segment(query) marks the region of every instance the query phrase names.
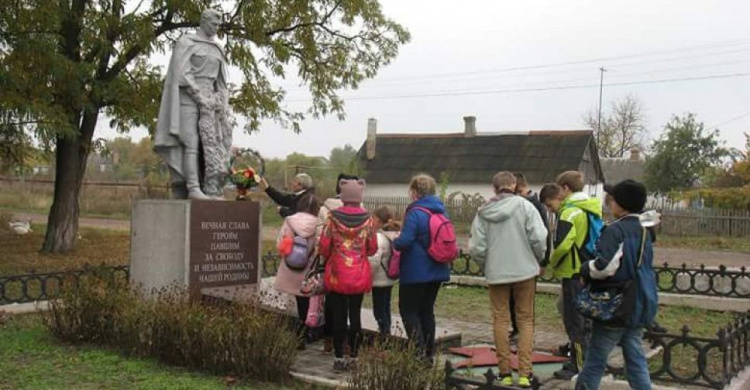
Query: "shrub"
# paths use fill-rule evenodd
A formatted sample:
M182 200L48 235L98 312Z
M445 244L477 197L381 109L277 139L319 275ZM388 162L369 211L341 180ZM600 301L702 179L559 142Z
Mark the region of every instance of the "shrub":
M426 390L439 389L443 388L444 373L439 364L428 364L424 361L416 358L417 350L412 343L406 345L389 342L377 343L373 346L364 348L349 380L349 388L353 390Z
M695 190L685 193L684 197L691 200L696 199L704 199L706 207L722 209L750 210L750 185L746 185L742 187L730 188L714 188Z
M153 357L167 363L210 372L263 381L285 381L296 353L297 337L283 317L260 309L250 304L205 305L191 301L185 291L176 287L162 291L156 296L146 300L142 294L104 272L89 272L76 284L69 281L64 283L59 300L50 301L50 309L45 316L45 324L56 337L73 343L92 342L117 348L127 353L145 357Z

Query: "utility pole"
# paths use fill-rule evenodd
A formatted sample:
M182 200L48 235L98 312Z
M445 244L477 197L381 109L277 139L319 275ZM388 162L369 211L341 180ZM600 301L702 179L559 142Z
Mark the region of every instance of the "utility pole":
M599 95L598 118L596 135L596 139L595 137L597 149L599 149L600 144L599 143L599 139L601 128L602 101L603 91L603 84L604 74L607 70L603 67L600 67L600 88Z

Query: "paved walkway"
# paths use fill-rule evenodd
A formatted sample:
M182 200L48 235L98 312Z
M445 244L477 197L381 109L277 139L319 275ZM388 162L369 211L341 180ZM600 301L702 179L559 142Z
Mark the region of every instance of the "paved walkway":
M324 353L322 341L307 345L306 350L299 353L291 371L304 377L315 378L321 378L329 384L333 385L342 384L348 379L346 374L337 374L332 371L333 361L333 355ZM466 346L480 344L493 344L492 325L485 323L476 323L438 318L436 322L442 327L461 333L462 345ZM535 331L534 338L534 348L538 350L547 350L559 344L566 338L564 334L552 332ZM543 389L569 389L569 382L547 378L543 380Z

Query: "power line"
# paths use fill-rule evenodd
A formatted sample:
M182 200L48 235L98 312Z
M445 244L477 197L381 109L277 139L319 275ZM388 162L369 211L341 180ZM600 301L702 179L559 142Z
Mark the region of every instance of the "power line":
M485 73L463 73L447 74L443 77L435 78L429 78L429 76L417 76L400 79L377 79L367 80L362 84L366 88L383 88L402 87L406 85L419 85L441 83L453 83L480 80L484 81L491 80L493 76L489 76ZM692 59L701 58L709 56L714 57L727 54L745 53L750 51L750 47L746 48L715 52L679 56L643 61L630 62L614 64L614 68L608 65L608 69L618 73L620 68L636 67L649 64L668 62L681 61ZM520 77L553 74L590 72L592 68L586 67L587 68L565 69L550 70L539 72L526 72L513 77ZM674 70L678 70L705 67L711 64L702 64L686 67L680 67L672 69L661 69L654 71L643 72L635 71L625 71L625 73L645 74L650 73L670 72ZM307 88L296 85L286 87L286 90L292 92L308 90ZM716 66L725 64L746 62L749 60L745 59L743 60L727 61L716 64ZM594 62L596 60L588 60L584 63ZM503 73L499 70L491 73ZM517 67L514 69L520 69L524 67ZM548 65L539 65L546 67Z
M718 129L718 128L727 124L732 123L736 121L744 118L750 116L750 111L748 111L748 112L732 118L719 124L712 126L707 129L712 130Z
M408 94L385 96L344 97L343 99L347 101L364 100L384 100L414 98L433 97L456 96L489 95L498 94L563 90L582 89L599 87L599 84L587 84L583 85L563 86L536 88L495 90L478 90L448 91L431 93L413 94ZM728 74L704 76L675 78L612 83L607 84L611 87L620 86L656 84L701 80L720 79L750 76L750 73L736 73L734 74ZM310 102L312 99L291 99L286 102Z
M725 43L706 44L666 50L640 53L636 54L604 57L574 61L568 61L555 63L520 66L463 72L440 73L424 75L408 76L386 79L389 80L420 79L425 78L442 77L458 75L469 75L491 73L509 72L534 69L538 69L554 67L603 62L631 58L646 57L677 52L688 51L704 48L715 49L722 47L738 46L750 44L750 39L735 41L728 41Z
M661 68L644 72L640 71L638 72L628 71L622 72L617 69L608 68L608 71L612 71L615 72L614 78L620 75L633 75L631 74L639 75L646 74L669 73L677 71L693 69L697 69L709 67L717 67L729 65L740 64L745 64L750 62L750 59L743 59L741 60L727 61L708 63L697 65L678 67Z

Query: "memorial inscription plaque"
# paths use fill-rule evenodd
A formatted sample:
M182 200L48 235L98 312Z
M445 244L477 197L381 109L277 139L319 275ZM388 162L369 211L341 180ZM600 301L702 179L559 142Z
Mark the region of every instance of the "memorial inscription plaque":
M260 205L256 202L234 202L198 201L192 203L190 218L190 247L189 286L193 294L199 294L202 288L257 284L259 279L260 241Z

